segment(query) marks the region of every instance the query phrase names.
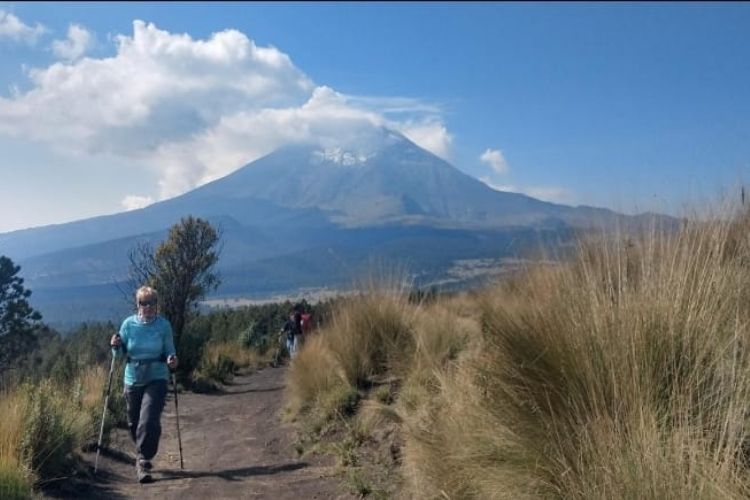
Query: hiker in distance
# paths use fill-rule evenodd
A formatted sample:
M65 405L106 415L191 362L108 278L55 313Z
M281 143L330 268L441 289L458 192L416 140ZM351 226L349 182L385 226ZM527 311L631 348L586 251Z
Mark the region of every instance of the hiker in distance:
M157 314L157 291L150 287L143 286L135 293L137 313L124 319L118 334L113 335L110 341L115 357L125 356L127 361L124 373L124 390L130 434L136 446L136 474L139 482L146 483L151 481L152 459L157 453L161 432L161 415L164 408L170 369L175 369L178 364L174 344L172 328L168 320Z
M286 344L291 358L294 359L301 347L302 341L301 313L295 308L290 313L289 317L282 330L286 335Z

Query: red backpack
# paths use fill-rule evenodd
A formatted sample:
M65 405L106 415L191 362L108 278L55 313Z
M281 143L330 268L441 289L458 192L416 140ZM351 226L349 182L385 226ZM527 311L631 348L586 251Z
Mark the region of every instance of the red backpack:
M312 324L312 316L309 312L301 315L301 328L304 335L308 335L312 330L313 325Z

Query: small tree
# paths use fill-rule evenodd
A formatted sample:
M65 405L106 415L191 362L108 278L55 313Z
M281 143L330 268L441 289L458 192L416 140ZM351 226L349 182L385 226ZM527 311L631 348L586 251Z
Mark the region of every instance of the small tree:
M220 284L220 279L214 268L218 260L219 252L220 232L215 229L205 220L188 216L170 228L167 239L158 246L154 252L148 243L141 243L130 252L130 280L132 288L147 283L159 292L160 312L172 323L176 344L179 345L188 316L198 301Z
M19 276L20 266L14 264L12 260L5 256L0 256L0 374L10 368L11 362L30 352L34 348L35 342L34 330L40 325L41 314L33 309L28 302L31 292L23 286L24 279Z

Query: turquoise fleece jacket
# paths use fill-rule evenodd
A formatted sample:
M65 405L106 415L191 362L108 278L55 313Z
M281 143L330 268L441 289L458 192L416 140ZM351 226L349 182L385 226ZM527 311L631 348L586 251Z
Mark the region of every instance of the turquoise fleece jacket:
M151 323L143 323L136 314L124 319L119 332L122 341L121 348L113 349L116 357L126 355L128 360L124 372L124 384L129 385L144 385L152 381L160 379L169 380L169 370L166 364L166 357L176 354L174 345L172 328L168 320L161 316L157 316ZM139 362L139 360L159 360L148 362Z

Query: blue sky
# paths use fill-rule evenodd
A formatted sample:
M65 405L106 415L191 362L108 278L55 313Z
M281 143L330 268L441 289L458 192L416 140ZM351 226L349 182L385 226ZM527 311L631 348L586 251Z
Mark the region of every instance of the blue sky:
M680 214L684 206L712 201L750 176L750 4L744 3L238 3L72 3L0 2L0 232L117 212L167 198L224 175L290 140L319 140L322 145L347 147L347 138L374 125L393 127L465 172L497 188L562 203L603 206L627 212L651 210Z

